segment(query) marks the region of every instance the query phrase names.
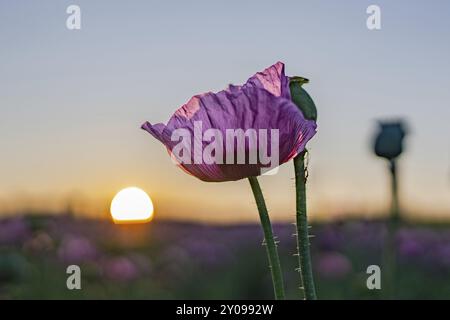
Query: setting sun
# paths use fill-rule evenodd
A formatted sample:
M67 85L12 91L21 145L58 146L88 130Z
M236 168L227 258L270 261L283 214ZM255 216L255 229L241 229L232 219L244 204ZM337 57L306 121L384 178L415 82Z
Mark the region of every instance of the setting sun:
M111 213L114 223L144 223L149 221L152 219L154 210L152 201L145 191L135 187L130 187L122 190L116 194L111 203Z

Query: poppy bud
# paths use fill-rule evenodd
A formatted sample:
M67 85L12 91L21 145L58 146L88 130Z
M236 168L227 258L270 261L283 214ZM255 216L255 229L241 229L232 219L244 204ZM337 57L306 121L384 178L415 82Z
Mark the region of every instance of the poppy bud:
M396 121L392 122L379 122L379 129L375 137L374 146L374 151L377 156L385 158L391 160L398 157L402 153L403 149L403 140L406 134L405 124L400 121Z
M292 100L297 107L301 110L306 120L310 120L317 121L317 110L315 105L312 99L308 93L302 88L302 84L309 83L308 79L301 77L295 76L289 78L289 86Z

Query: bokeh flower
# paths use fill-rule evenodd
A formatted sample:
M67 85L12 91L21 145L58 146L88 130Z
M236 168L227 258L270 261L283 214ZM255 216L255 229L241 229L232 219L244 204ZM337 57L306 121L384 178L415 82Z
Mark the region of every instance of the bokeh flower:
M342 254L337 252L328 252L320 254L317 258L316 263L317 269L321 276L325 278L336 279L334 280L341 279L347 275L352 271L352 265L348 258Z
M23 217L12 218L8 219L0 220L0 245L19 245L29 237L31 233L30 229L26 221Z
M54 248L54 242L53 240L48 233L43 231L39 231L30 239L25 242L23 246L23 249L27 252L29 252L35 254L41 254L44 252L49 252L53 250Z
M84 237L71 235L64 238L58 250L58 255L60 259L64 262L69 263L79 263L94 260L97 255L97 251L95 247L90 240Z
M103 265L103 268L105 276L112 280L120 282L124 282L131 281L135 279L139 276L139 272L138 268L132 260L126 257L117 257L106 260Z

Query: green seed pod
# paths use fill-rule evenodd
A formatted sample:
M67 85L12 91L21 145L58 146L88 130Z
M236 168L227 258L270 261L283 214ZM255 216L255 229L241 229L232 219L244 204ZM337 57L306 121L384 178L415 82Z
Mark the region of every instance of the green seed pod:
M406 125L401 121L380 121L379 126L374 138L374 151L377 156L385 158L391 160L397 158L402 153L404 148L403 143L404 138L407 133Z
M302 77L295 76L290 78L290 84L289 82L291 97L292 100L302 112L305 118L305 119L317 121L317 109L314 102L310 96L307 91L302 88L302 85L309 82L309 80Z

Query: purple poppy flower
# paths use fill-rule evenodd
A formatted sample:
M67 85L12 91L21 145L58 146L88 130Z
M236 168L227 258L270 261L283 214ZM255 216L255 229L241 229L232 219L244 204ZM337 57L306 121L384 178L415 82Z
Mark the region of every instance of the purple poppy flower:
M6 219L0 221L0 245L12 245L19 244L30 236L30 230L28 225L26 221L22 216L17 218Z
M58 250L58 255L60 259L64 262L71 263L76 263L90 261L94 259L97 255L97 251L94 245L86 238L79 236L69 236L64 238L64 239Z
M327 252L321 254L317 259L317 270L323 277L333 279L339 279L343 278L350 273L352 269L352 265L349 259L344 255L337 252Z
M228 89L215 93L210 92L194 96L173 115L166 125L160 123L153 125L146 121L141 127L164 144L175 163L188 173L202 180L211 182L232 181L252 176L257 176L288 161L304 150L306 144L316 132L316 121L307 120L291 99L289 79L284 73L284 64L280 62L253 76L242 86L230 85Z
M139 275L139 271L137 267L131 260L126 257L115 257L117 258L112 258L108 260L104 264L104 271L106 276L111 279L120 282L125 282L135 280Z

